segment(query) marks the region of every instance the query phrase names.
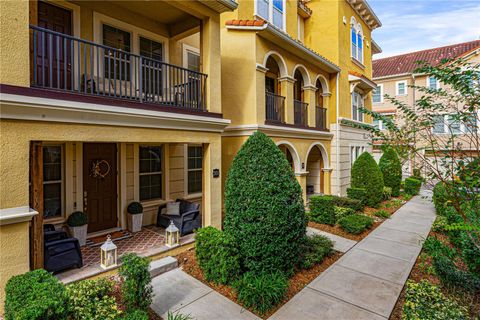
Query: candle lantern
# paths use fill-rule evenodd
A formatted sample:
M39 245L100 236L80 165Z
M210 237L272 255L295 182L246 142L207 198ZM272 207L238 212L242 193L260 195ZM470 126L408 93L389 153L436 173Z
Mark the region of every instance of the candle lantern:
M172 221L170 221L170 225L167 228L165 232L165 234L166 246L171 247L178 246L179 244L179 239L180 237L179 230Z
M100 264L103 269L108 269L117 266L117 247L113 242L110 235L108 235L107 238L106 242L100 247L101 257Z

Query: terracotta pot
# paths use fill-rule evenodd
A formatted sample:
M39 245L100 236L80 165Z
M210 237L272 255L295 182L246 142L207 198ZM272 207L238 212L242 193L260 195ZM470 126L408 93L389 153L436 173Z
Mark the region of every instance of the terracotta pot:
M73 237L78 239L80 246L84 246L86 243L87 233L87 229L88 225L86 223L86 225L74 227L69 227L70 232Z
M127 222L128 230L133 233L141 231L143 219L143 213L139 214L132 214L128 213L127 216Z

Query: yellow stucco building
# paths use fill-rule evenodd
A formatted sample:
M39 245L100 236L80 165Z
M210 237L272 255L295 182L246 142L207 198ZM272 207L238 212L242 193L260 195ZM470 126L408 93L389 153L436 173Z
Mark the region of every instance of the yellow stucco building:
M311 194L323 193L345 195L350 179L351 164L362 151L371 151L370 137L365 130L356 128L353 123L371 123L358 109L363 106L371 108L371 91L376 85L370 80L372 73L372 55L381 51L371 38L371 31L382 25L366 1L329 1L239 0L238 10L221 14L222 90L222 101L224 114L231 122L222 135L222 164L226 171L242 143L257 129L269 135L284 152L290 161L304 192L305 199Z

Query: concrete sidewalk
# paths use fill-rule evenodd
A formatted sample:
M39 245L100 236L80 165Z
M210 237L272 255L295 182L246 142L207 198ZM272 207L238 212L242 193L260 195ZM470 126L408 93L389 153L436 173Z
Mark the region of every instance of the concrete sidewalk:
M427 236L435 218L435 212L431 199L431 192L423 190L421 195L415 197L396 212L391 219L387 220L365 238L348 251L335 263L269 318L273 320L332 319L336 320L345 319L388 319L421 249L424 240Z

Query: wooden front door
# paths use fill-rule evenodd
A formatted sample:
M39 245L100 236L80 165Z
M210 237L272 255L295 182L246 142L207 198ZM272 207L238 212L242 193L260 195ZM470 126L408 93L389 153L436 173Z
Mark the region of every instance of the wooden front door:
M36 75L35 83L40 86L44 86L61 89L71 89L72 83L72 72L71 68L73 43L70 39L52 34L42 32L38 32L36 40L36 62ZM71 11L65 9L39 0L38 5L38 26L50 30L71 36L72 34L72 15Z
M83 143L83 184L84 210L88 217L88 232L94 232L111 228L117 227L117 148L115 143Z

